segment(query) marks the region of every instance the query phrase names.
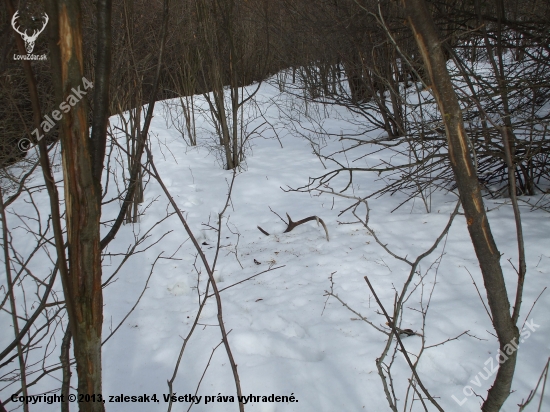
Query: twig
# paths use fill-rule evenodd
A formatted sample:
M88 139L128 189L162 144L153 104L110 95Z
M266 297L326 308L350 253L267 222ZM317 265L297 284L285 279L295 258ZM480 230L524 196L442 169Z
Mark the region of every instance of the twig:
M151 267L151 269L149 275L147 279L144 287L140 295L134 305L131 309L125 316L118 325L109 335L102 343L103 346L116 332L135 309L139 303L141 299L147 288L150 279L153 273L154 268L157 262L161 257L164 252L163 250L156 258Z
M209 358L206 366L197 385L195 393L195 397L197 394L203 379L209 366L213 356L218 347L223 344L223 339L218 345L213 348ZM192 401L187 411L188 412L190 411L194 404ZM232 330L227 331L228 336L230 334Z
M439 343L433 345L427 346L423 349L426 349L433 348L444 344L454 340L458 340L461 336L465 335L465 334L469 336L468 334L469 330L467 331L465 331L455 337L446 339L446 340Z
M424 386L417 373L400 338L395 326L392 321L378 297L367 276L363 277L367 283L377 302L387 320L395 335L399 345L406 360L409 365L418 385L419 385L426 396L439 411L444 412L444 411L441 407L429 393Z
M544 287L544 288L537 297L533 303L533 304L530 309L520 330L520 331L524 329L525 324L529 318L529 316L538 300L543 293L544 293L547 288L548 287Z
M382 333L389 336L389 333L381 328L380 328L370 321L368 319L358 312L354 310L341 299L338 295L331 292L325 291L325 296L331 296L335 298L345 307L350 311L359 317L359 319L367 323Z
M545 389L548 376L549 369L550 363L550 358L548 358L547 362L540 376L536 386L535 386L534 390L530 391L529 395L526 401L519 404L519 412L523 411L533 399L544 375L544 381L540 398L539 406L538 407L537 412L541 412L542 403L544 396Z
M475 281L472 275L468 269L467 267L464 267L469 274L471 278L476 290L479 297L488 315L488 316L492 323L493 321L492 317L482 297Z
M281 265L283 266L272 267L247 278L228 286L224 288L219 290L219 294L220 293L232 287L247 281L260 275L264 273L272 271L281 268L285 267L287 265ZM214 296L213 292L212 294L206 296L209 297Z
M213 288L217 305L217 315L220 329L226 350L232 369L238 397L239 401L239 406L240 412L244 412L244 405L242 401L242 394L239 377L236 364L234 360L225 329L223 318L223 312L221 299L212 270L199 244L172 196L169 192L159 174L154 163L152 153L147 145L145 148L147 152L150 165L154 172L153 177L157 180L165 194L169 200L197 251L201 259L206 270ZM229 190L228 199L230 198L231 192L236 174L234 170L232 181ZM223 213L229 204L229 199L224 209L220 215L220 220Z
M184 339L174 370L172 377L167 382L169 389L170 396L170 400L168 408L168 412L171 412L172 406L173 383L177 375L179 368L186 346L194 332L203 309L206 303L208 295L202 301L199 306L199 310L198 310L190 330L187 335ZM210 286L210 279L209 279L206 286L205 294L207 294ZM199 295L199 303L200 301L200 293Z

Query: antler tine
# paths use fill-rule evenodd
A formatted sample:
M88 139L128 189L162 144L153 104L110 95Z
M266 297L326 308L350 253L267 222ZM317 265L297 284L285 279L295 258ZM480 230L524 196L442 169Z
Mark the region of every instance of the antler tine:
M19 10L17 10L14 14L11 21L12 25L12 26L17 33L23 36L24 35L26 35L26 32L22 33L16 26L16 20L18 19L19 15Z
M36 40L36 39L40 33L44 30L49 20L49 18L47 14L46 13L42 14L45 16L45 20L41 29L35 29L33 35L29 38L32 40Z
M42 29L41 28L40 33L44 30L46 26L49 21L49 17L48 17L47 13L43 13L44 19L44 21Z

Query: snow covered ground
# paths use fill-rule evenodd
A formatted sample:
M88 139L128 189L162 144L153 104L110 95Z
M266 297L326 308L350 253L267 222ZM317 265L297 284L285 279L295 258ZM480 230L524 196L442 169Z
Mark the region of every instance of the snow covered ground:
M386 331L385 320L363 277L368 277L386 309L392 309L395 295L409 275L410 267L389 255L360 224L338 224L357 220L350 214L338 215L353 202L337 196L284 191L280 188L304 186L310 178L326 173L307 140L293 136L278 121L279 113L272 99L282 98L275 87L264 83L259 93L260 104L280 137L277 141L272 129L264 127L261 135L250 140L245 167L236 177L230 205L223 220L220 251L215 274L220 290L268 269L273 269L221 292L224 317L244 394L294 396L296 403L251 401L245 406L249 412L389 411L376 363L387 337L325 292L331 290L352 309ZM208 276L197 260L200 282L194 265L196 252L177 217L173 215L151 230L150 235L104 289L104 339L113 331L139 299L139 304L103 347L103 390L107 411L166 411L168 406L164 399L182 345L198 309L197 283L202 294ZM469 271L486 301L483 283L463 216L458 215L447 238L419 266L404 307L402 327L424 334L426 347L461 337L424 350L417 369L423 382L445 411L479 411L481 401L473 392L484 397L494 379L498 346L492 325L469 275ZM204 147L188 148L177 131L166 125L162 103L157 105L151 128L151 141L155 164L211 262L214 256L217 234L206 225L217 226L217 215L224 205L233 172L222 170L215 152ZM193 395L203 396L193 411L238 411L238 402L218 402L217 396L235 396L235 386L224 345L211 352L221 342L215 299L210 297L183 355L173 390L178 396ZM390 212L406 198L404 194L370 199L370 224L386 247L411 261L430 247L446 225L457 200L455 194L438 192L432 194L432 212L427 214L421 200ZM519 353L512 394L502 410L514 412L535 386L550 353L550 291L544 292L530 313ZM527 258L527 275L520 327L537 297L550 283L550 220L547 212L522 210ZM108 250L104 262L104 279L111 277L129 246L172 210L158 183L151 178L145 190L144 208L150 205L138 224L124 226ZM489 219L502 259L510 300L514 300L517 276L508 260L517 266L517 249L512 208L501 201L486 200ZM391 368L399 410L403 410L410 370L399 351ZM9 222L19 252L25 254L24 228L12 212L33 214L33 207L22 197L10 207ZM285 225L269 208L284 217L287 211L294 221L316 214L326 222L331 239L328 243L321 228L313 220L283 235ZM364 196L385 184L375 173L358 175L354 193ZM159 403L109 403L109 396L156 394ZM327 129L342 130L347 127L343 114L323 120ZM421 345L420 335L402 339L413 360ZM34 272L42 274L50 262L44 253L30 262ZM3 317L1 348L12 339L11 318ZM45 191L34 194L36 204L43 208L43 222L48 217ZM57 385L53 379L32 387L30 394L39 394ZM389 150L365 159L373 164L393 156ZM113 219L118 209L116 202L106 207L102 219ZM199 123L199 141L211 140L206 123ZM41 403L30 407L36 411L55 411L60 406ZM3 400L20 387L15 383L0 392ZM342 143L328 139L325 151L338 150ZM188 410L190 402L174 403L174 411ZM423 332L421 310L430 301ZM541 410L550 410L548 390ZM411 410L425 410L417 399ZM273 235L266 237L257 228L258 224ZM50 364L58 360L58 347L50 359ZM111 181L110 195L116 194L116 185ZM538 396L529 410L536 410ZM364 218L364 206L357 213ZM60 346L61 329L56 334ZM19 403L9 403L8 411ZM428 410L436 409L426 401Z

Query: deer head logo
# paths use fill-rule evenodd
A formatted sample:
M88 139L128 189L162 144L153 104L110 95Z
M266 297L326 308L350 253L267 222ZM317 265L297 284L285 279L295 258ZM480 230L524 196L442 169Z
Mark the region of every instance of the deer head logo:
M43 13L44 20L42 28L38 31L37 29L33 30L33 34L31 36L27 35L27 30L23 31L23 32L16 26L17 22L16 22L19 17L19 11L16 11L11 21L12 26L16 32L20 34L25 43L25 47L28 54L32 53L34 48L36 39L45 28L49 20L48 14Z

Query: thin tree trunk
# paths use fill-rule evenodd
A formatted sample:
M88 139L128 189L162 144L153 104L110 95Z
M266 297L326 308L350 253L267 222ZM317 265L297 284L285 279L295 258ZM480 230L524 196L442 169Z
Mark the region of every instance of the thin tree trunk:
M11 259L9 253L9 233L3 200L3 195L0 187L0 216L2 224L2 238L4 257L4 262L6 271L7 289L7 294L9 298L14 332L16 340L20 333L18 322L17 307L13 290L14 284L11 273ZM21 340L18 340L17 345L17 354L19 362L21 387L21 392L23 396L28 397L25 357L22 347ZM29 412L29 405L25 402L23 405L23 412Z
M79 0L58 0L55 18L58 28L59 41L57 45L59 52L61 94L65 100L70 95L75 96L71 109L63 116L60 129L61 139L66 211L69 272L65 298L72 301L73 309L69 314L69 323L73 337L75 357L78 375L78 393L84 395L102 394L101 357L101 337L103 318L103 306L101 280L101 257L99 224L101 191L100 185L93 177L92 149L89 136L88 119L87 94L89 90L84 83L83 70L82 34L80 4ZM103 402L79 402L79 411L92 412L104 412Z
M59 269L65 294L69 298L69 275L65 252L65 245L61 223L60 203L56 184L53 176L46 143L46 138L40 138L37 143L39 150L40 162L46 187L48 192L57 259ZM28 59L22 62L29 90L30 99L33 111L33 122L34 126L41 136L45 137L40 123L42 118L37 86L32 67ZM45 4L48 14L52 16L49 28L49 38L51 47L57 45L59 23L57 17L57 5L56 0L47 0ZM51 52L52 61L51 65L53 73L60 73L60 64L59 51L58 47L52 47ZM56 92L56 97L59 101L62 95L59 76L52 76ZM74 305L72 299L66 298L66 307L70 318L74 316ZM20 54L26 54L21 36L15 36L15 41ZM14 16L15 9L11 0L5 0L9 16ZM5 411L3 405L0 410Z
M95 84L93 100L94 110L93 115L91 136L92 154L93 158L92 162L93 176L98 185L98 190L101 191L101 181L106 144L107 128L109 113L109 88L111 69L111 16L112 0L97 0L97 28L96 45L95 76L94 80ZM98 199L101 201L101 195Z
M105 237L101 241L101 249L106 248L109 243L114 239L124 220L127 210L131 206L139 181L139 173L141 169L140 159L144 150L156 100L157 100L158 90L161 68L163 64L164 53L167 35L169 18L169 0L163 0L163 22L161 30L161 42L159 48L159 53L155 76L151 93L147 112L144 121L144 125L138 137L135 160L139 160L134 165L130 173L130 180L123 204L113 225Z
M424 0L401 0L403 6L429 74L435 96L445 124L451 164L455 177L466 219L469 232L481 269L493 320L493 324L499 341L500 349L505 353L504 346L517 340L519 332L510 315L510 307L500 261L500 254L494 241L484 208L482 197L474 166L468 148L468 142L457 97L447 70L442 43L438 36L432 19ZM482 412L499 411L509 394L515 368L517 352L513 351L500 366L495 380L482 407Z
M64 400L61 404L61 412L70 412L70 402L68 401L68 397L70 393L71 372L70 357L70 346L72 337L71 332L68 327L63 338L61 347L60 362L62 366L63 374L62 378L61 395Z

